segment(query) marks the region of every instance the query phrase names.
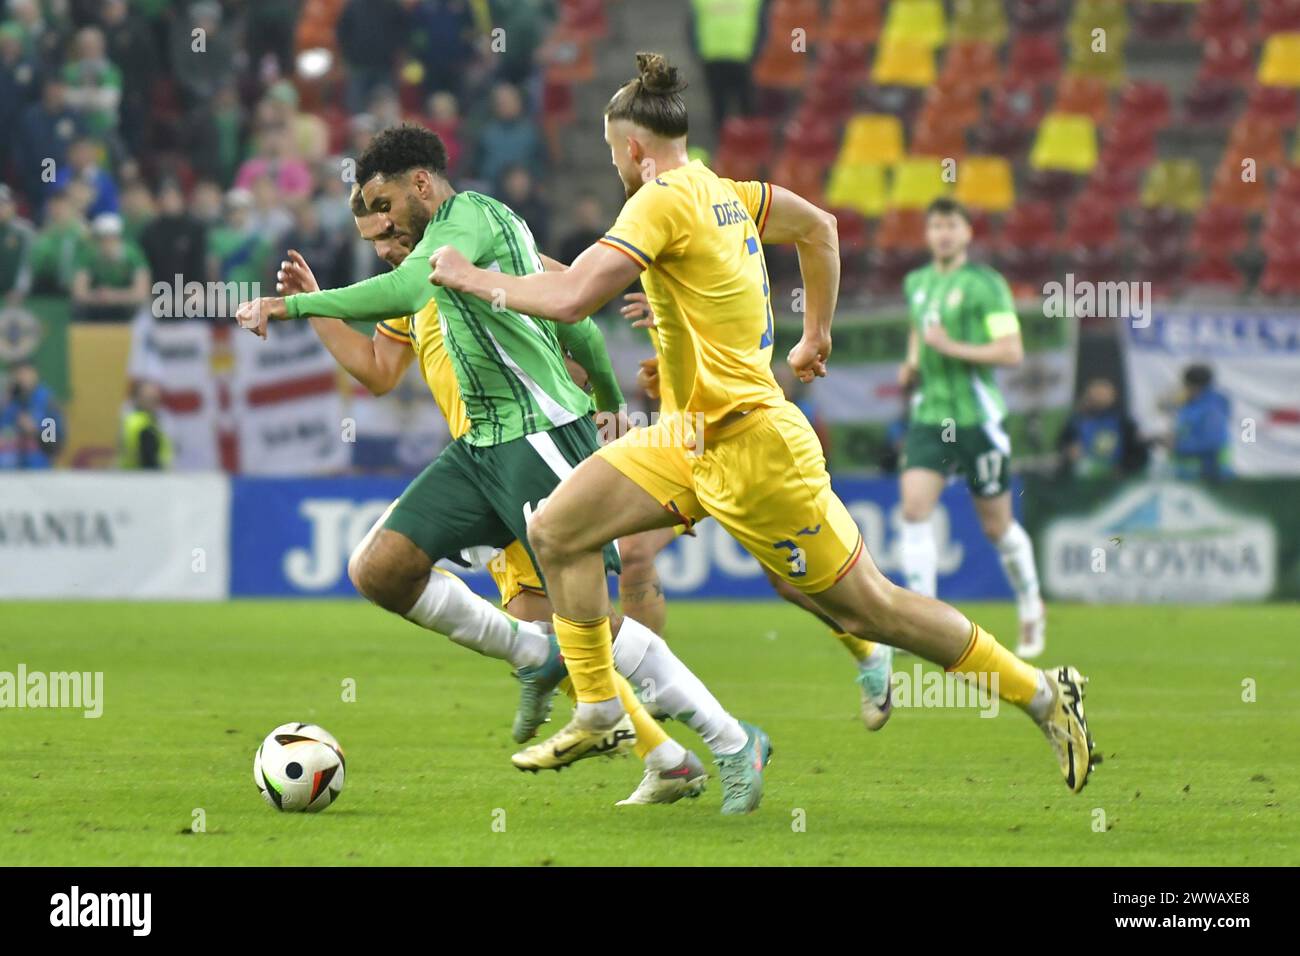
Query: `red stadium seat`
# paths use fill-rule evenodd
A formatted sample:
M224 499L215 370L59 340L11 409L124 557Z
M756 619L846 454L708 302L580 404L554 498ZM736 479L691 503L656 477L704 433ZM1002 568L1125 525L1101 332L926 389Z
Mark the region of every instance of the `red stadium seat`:
M949 88L956 86L986 89L997 83L1001 70L997 49L990 43L978 41L961 41L951 44L947 49L939 81L940 85Z
M1046 247L1054 243L1056 231L1056 212L1050 204L1039 202L1027 202L1016 206L1005 216L998 244L1004 249L1017 248Z
M1024 297L1041 295L1043 286L1055 273L1052 251L1047 246L1031 246L1029 247L1009 247L1002 250L994 257L997 266L1012 287L1014 294L1018 297Z
M1260 238L1260 245L1268 255L1276 255L1296 247L1296 238L1300 233L1300 203L1286 201L1276 198L1269 205L1264 217L1263 228Z
M1071 172L1060 170L1048 169L1044 170L1031 170L1026 174L1021 194L1028 200L1057 204L1068 201L1079 189L1082 184L1081 177Z
M1300 203L1300 166L1288 166L1279 171L1275 187L1278 201L1290 204Z
M1104 163L1097 163L1085 188L1085 194L1112 204L1130 204L1136 199L1140 183L1140 172L1137 167Z
M1210 203L1204 206L1198 214L1192 229L1191 248L1199 253L1223 256L1244 250L1248 243L1245 216L1241 208Z
M1132 235L1139 247L1151 248L1171 243L1180 246L1185 245L1186 227L1184 217L1178 209L1168 206L1156 206L1135 209L1132 215Z
M1283 32L1300 32L1300 0L1261 0L1259 22L1260 32L1265 35Z
M970 86L959 86L948 88L936 86L927 91L922 111L918 122L923 123L944 122L960 129L965 129L977 121L981 114L978 90Z
M1164 84L1152 81L1135 81L1126 85L1120 94L1119 111L1123 117L1157 129L1163 128L1168 122L1171 114L1170 92Z
M875 43L879 37L882 21L882 12L883 0L831 0L826 26L827 36L841 40L854 41L865 43Z
M1102 146L1099 163L1134 168L1142 168L1150 164L1156 155L1155 130L1139 121L1120 116L1107 125L1102 133Z
M783 132L782 157L793 154L803 161L814 163L825 169L833 162L839 152L842 128L827 118L819 117L793 121L787 124Z
M925 264L927 259L927 254L922 246L910 248L892 247L882 247L878 241L876 247L870 250L867 258L868 264L866 285L869 290L882 296L894 296L898 294L907 273Z
M1245 286L1245 279L1240 269L1227 254L1206 254L1197 258L1186 274L1186 281L1192 285L1219 287L1232 292L1238 292Z
M1098 77L1079 75L1069 75L1064 77L1058 87L1056 103L1053 108L1055 112L1072 113L1089 115L1098 125L1105 119L1109 104L1109 91L1105 82Z
M993 90L989 111L989 118L1028 129L1035 129L1041 121L1046 111L1047 102L1041 85L1023 80L1014 80L1008 77L1002 84Z
M912 141L908 152L914 155L936 156L943 158L960 157L966 154L965 136L963 128L954 122L948 121L940 117L928 120L920 121L912 129Z
M781 35L771 33L768 37L753 67L752 76L755 85L778 90L801 90L806 82L809 58L807 54L792 49L788 33Z
M924 212L916 209L892 209L884 215L877 231L876 244L879 249L892 249L913 250L924 249Z
M1114 281L1131 268L1125 261L1118 246L1114 245L1094 246L1096 247L1078 246L1069 247L1066 253L1067 268L1078 278L1093 282Z
M1265 267L1259 283L1259 292L1270 297L1292 299L1300 298L1300 248L1291 247L1267 256Z
M560 0L560 26L573 35L588 40L598 40L607 36L609 31L609 23L604 0Z
M979 153L1002 156L1013 159L1024 153L1034 138L1034 129L1002 119L989 119L975 125L971 131L971 144L974 151Z
M800 195L816 205L822 205L822 197L826 174L826 164L809 161L794 151L787 150L778 160L770 174L770 181L783 186Z
M739 180L760 179L766 166L771 162L774 151L774 134L772 121L767 119L736 117L727 117L722 127L714 163L719 172L728 177Z
M1205 40L1231 33L1241 33L1249 28L1249 16L1246 0L1203 0L1197 7L1196 17L1192 32L1195 38Z
M1071 206L1067 220L1066 230L1062 241L1065 246L1092 249L1116 245L1119 238L1119 216L1115 207L1102 205L1094 201L1077 201Z
M790 47L795 30L801 31L810 47L823 36L823 26L821 5L820 0L772 0L769 9L767 27L769 38Z
M866 83L870 72L870 49L866 44L856 41L847 41L837 38L833 40L828 39L819 45L812 80L817 85L845 88L851 88Z
M1197 79L1217 79L1242 83L1249 81L1254 76L1256 69L1256 52L1249 35L1243 31L1210 35L1204 41L1204 51Z
M1266 208L1268 200L1268 191L1263 174L1263 170L1258 170L1257 180L1251 181L1243 178L1243 169L1239 158L1232 155L1225 155L1216 170L1210 194L1210 203L1236 207L1247 212L1261 212Z
M1061 71L1062 59L1060 33L1048 32L1044 33L1019 33L1012 39L1007 73L1009 77L1035 84L1053 83Z
M1166 41L1183 37L1187 31L1190 10L1187 4L1167 2L1169 0L1140 0L1132 5L1130 15L1136 37L1150 41Z
M1239 87L1235 84L1226 81L1213 79L1198 80L1183 98L1184 117L1189 122L1200 125L1213 126L1226 126L1235 113Z
M1016 0L1010 6L1010 18L1015 27L1022 31L1035 32L1045 32L1060 29L1066 21L1066 4L1060 0Z
M1300 95L1297 90L1270 86L1257 86L1251 91L1248 101L1246 115L1250 118L1284 127L1295 127L1299 113Z
M814 83L800 100L794 120L802 123L815 119L823 119L843 126L856 111L856 95L853 89L819 86Z
M1225 154L1240 158L1253 158L1259 166L1281 165L1284 161L1285 151L1284 133L1280 127L1271 122L1255 118L1248 115L1238 120L1230 133Z

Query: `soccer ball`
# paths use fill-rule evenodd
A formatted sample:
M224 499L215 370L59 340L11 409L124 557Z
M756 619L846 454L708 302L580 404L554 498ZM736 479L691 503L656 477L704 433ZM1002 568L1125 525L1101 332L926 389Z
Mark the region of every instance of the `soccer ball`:
M253 765L253 779L263 798L275 809L288 812L317 812L329 806L342 792L345 776L345 756L336 739L321 727L303 723L288 723L274 729L258 748Z

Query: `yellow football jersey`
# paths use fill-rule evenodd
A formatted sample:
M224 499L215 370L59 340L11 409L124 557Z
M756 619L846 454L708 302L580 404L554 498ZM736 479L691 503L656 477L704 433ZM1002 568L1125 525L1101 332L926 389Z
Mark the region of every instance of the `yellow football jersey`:
M628 200L614 225L600 241L628 255L645 270L641 279L656 320L661 358L661 389L687 413L702 415L706 426L716 423L731 412L774 405L783 401L783 394L772 373L773 319L761 235L771 203L771 186L760 182L737 182L720 178L697 160L646 183Z
M469 430L470 425L450 357L445 349L440 319L435 301L431 299L413 318L407 317L384 320L377 323L377 329L387 337L408 344L414 351L423 377L448 424L452 440L458 439Z

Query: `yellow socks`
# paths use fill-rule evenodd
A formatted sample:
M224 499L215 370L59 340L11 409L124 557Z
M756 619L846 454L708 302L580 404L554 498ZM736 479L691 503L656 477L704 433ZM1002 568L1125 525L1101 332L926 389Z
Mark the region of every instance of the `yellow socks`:
M956 662L947 668L948 672L956 673L970 681L996 691L1001 698L1025 708L1033 699L1038 688L1038 669L1023 661L996 641L991 634L972 622L972 633L966 648Z
M627 681L621 675L616 675L615 682L619 697L625 710L630 716L637 735L634 751L638 757L644 760L648 753L670 738L662 726L651 717L634 693Z
M859 663L865 661L875 649L875 643L844 632L832 631L833 635Z
M615 683L615 674L612 651L612 636L607 615L592 621L572 621L556 614L553 619L557 639L579 704L604 702L619 696Z

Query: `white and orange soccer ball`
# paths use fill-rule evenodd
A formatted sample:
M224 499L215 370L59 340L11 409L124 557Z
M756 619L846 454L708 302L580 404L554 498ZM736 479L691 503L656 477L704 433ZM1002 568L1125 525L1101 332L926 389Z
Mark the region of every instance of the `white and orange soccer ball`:
M343 789L345 777L345 756L336 739L320 726L303 723L286 723L272 731L258 748L254 761L253 776L261 796L275 809L287 812L319 812L334 802Z

